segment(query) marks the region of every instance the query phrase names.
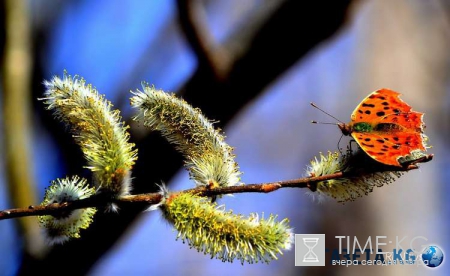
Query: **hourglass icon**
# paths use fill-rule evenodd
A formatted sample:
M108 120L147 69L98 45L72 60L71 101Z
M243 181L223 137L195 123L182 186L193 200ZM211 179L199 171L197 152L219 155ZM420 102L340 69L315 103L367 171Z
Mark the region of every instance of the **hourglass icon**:
M303 238L304 245L307 247L308 247L308 251L305 256L304 254L303 262L319 262L318 256L313 252L313 249L318 243L319 238Z

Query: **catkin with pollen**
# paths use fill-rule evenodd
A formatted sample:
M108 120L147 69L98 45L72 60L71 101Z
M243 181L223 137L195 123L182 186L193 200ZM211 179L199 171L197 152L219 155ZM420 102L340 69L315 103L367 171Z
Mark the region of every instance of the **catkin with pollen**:
M353 201L358 198L369 194L374 188L389 184L393 182L398 178L403 175L402 171L386 170L387 167L372 160L359 149L356 153L349 151L345 154L341 155L337 152L333 153L329 152L326 156L321 153L319 158L315 157L311 162L311 164L307 169L307 175L317 177L333 174L340 172L344 173L343 177L327 180L316 183L316 193L320 195L326 195L334 198L339 202Z
M86 83L84 79L70 76L65 74L63 79L56 76L49 81L44 81L46 90L44 99L48 109L53 111L56 118L66 123L70 128L76 141L80 146L88 162L88 167L93 173L95 185L103 191L116 196L129 194L131 187L130 179L131 169L137 157L137 152L134 148L134 144L128 142L129 136L127 128L121 120L118 110L112 110L112 104L99 94L96 89Z
M224 141L224 137L215 129L210 121L202 115L199 109L194 108L183 100L176 97L172 94L166 93L146 84L142 84L144 92L137 90L131 100L132 106L138 108L139 112L135 119L143 121L145 125L153 130L157 130L184 155L186 162L186 166L189 171L191 177L195 182L197 186L220 187L232 186L240 184L240 177L241 173L237 164L234 159L233 149Z
M259 218L257 214L252 214L247 218L224 210L224 206L218 206L207 198L186 193L174 194L169 193L160 207L166 220L172 223L178 232L178 237L199 251L225 262L233 262L234 258L241 262L256 263L261 261L267 263L277 258L277 254L283 254L282 250L290 250L293 240L293 234L287 219L276 221L276 216L271 215L267 218Z
M38 216L39 223L43 227L45 235L49 244L60 244L65 242L72 238L79 238L80 229L87 229L92 222L94 214L96 213L96 208L83 208L60 214L54 216L50 215ZM46 189L45 197L41 205L46 205L56 203L70 202L87 198L95 194L95 188L89 187L86 180L75 176L70 178L58 179L52 182L51 186Z

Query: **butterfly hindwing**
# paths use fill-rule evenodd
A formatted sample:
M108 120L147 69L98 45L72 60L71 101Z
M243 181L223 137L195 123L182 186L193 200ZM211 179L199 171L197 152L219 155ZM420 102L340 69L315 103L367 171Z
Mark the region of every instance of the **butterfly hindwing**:
M364 133L352 132L352 136L363 150L371 157L377 161L387 165L398 166L403 166L399 160L414 160L423 156L416 153L426 151L425 147L423 143L424 135L420 133L394 132L390 133Z

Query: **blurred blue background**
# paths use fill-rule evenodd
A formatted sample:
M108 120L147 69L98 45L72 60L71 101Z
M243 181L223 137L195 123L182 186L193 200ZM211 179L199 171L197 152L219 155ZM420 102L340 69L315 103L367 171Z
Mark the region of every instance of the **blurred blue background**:
M129 107L130 90L140 89L142 80L164 90L178 93L223 128L243 173L243 183L259 183L303 177L310 160L320 152L335 151L341 134L336 126L310 125L311 120L326 121L330 119L308 105L312 100L343 121L348 121L353 110L368 93L384 87L399 91L414 110L424 112L434 160L407 174L391 185L376 189L368 196L344 205L328 199L318 204L304 189L282 190L269 194L243 194L222 198L219 202L238 213L273 213L290 219L295 233L323 233L327 235L327 248L337 248L333 236L356 236L363 240L370 236L424 236L450 254L449 224L446 220L450 210L450 205L446 199L448 172L449 135L450 5L442 0L336 1L332 4L306 4L299 1L230 0L176 1L69 1L31 0L5 2L2 13L9 14L12 3L23 3L30 29L31 45L30 96L32 109L30 113L31 131L29 142L32 175L36 204L41 200L49 181L66 175L79 174L89 177L82 155L63 126L54 120L37 99L43 92L42 81L67 70L69 74L82 76L120 109L125 120L131 124L131 135L139 150L139 160L134 172L136 193L156 191L155 183L166 182L173 191L194 187L187 174L181 167L181 156L157 135L130 121L133 112ZM332 275L425 275L447 275L450 270L446 261L437 269L400 265L384 267L371 266L302 268L294 266L294 250L288 251L276 261L266 264L223 263L190 249L187 245L175 240L176 234L157 212L142 213L137 209L99 217L91 228L83 232L81 239L50 249L43 245L29 246L16 220L0 221L0 275L11 275L43 272L52 261L75 265L73 273L95 275L295 275L314 273ZM0 209L17 207L9 194L14 187L8 186L8 160L3 153L0 159ZM4 141L5 116L5 86L1 87L0 106L2 113L0 140ZM4 16L3 53L8 51L8 17ZM7 152L3 142L0 152ZM3 73L0 82L5 83Z

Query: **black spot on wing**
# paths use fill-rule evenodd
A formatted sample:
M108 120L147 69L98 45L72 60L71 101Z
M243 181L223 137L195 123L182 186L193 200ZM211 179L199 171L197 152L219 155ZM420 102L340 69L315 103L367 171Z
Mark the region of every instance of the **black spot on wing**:
M368 104L364 103L363 102L362 107L367 107L372 108L376 106L373 104Z
M363 146L372 148L375 146L371 144L361 143L362 146L363 144Z

